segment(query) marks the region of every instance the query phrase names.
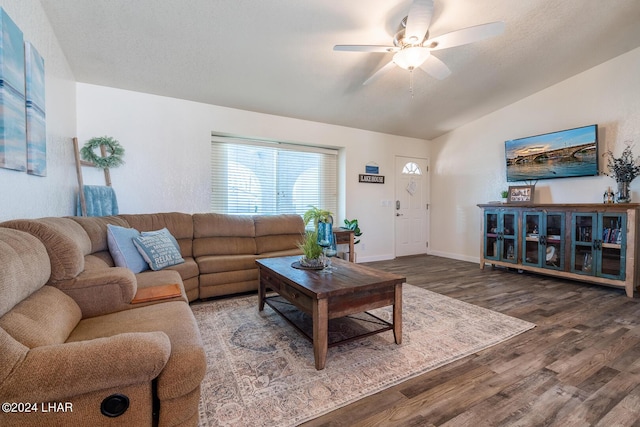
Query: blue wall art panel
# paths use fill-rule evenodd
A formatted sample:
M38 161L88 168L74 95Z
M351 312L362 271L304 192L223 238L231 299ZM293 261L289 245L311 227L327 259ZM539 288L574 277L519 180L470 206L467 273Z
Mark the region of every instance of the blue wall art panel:
M45 88L44 61L37 51L29 42L25 42L26 93L26 127L27 149L27 172L33 175L46 176L46 132L45 109Z
M3 9L0 9L0 167L22 171L26 171L26 123L25 100L25 64L23 34Z

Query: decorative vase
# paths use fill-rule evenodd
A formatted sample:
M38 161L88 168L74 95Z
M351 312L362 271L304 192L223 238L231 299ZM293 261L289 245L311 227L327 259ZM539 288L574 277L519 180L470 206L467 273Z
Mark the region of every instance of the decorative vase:
M319 222L318 225L318 241L317 239L318 244L324 248L331 246L331 241L333 236L332 227L332 223L326 222Z
M629 184L631 183L624 181L619 181L621 182L617 182L617 185L618 191L616 195L616 202L619 203L629 203L631 200L631 194L629 188Z

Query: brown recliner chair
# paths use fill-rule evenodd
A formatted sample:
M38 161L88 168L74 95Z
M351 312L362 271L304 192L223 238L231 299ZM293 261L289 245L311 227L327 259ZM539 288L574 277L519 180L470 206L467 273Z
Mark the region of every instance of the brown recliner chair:
M205 357L199 332L191 310L185 301L172 301L86 318L73 298L53 286L45 285L51 276L51 263L45 247L38 238L22 231L0 227L0 403L7 402L0 412L0 426L82 425L101 426L150 426L157 422L159 426L197 425L200 385L206 369Z

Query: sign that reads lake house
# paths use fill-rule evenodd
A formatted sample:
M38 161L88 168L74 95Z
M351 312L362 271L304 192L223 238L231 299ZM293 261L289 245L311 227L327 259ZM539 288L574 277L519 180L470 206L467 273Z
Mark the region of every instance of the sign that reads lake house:
M359 174L359 182L362 183L371 183L384 184L384 180L385 176L381 175Z

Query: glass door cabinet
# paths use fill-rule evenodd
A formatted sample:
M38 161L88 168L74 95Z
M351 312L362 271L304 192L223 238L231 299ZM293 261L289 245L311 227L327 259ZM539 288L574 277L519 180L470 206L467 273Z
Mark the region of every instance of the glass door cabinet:
M565 216L563 212L552 213L536 211L532 212L524 211L523 216L522 245L522 251L523 255L522 264L532 266L560 270L564 270L565 248Z
M484 243L484 256L486 259L516 263L518 259L517 238L517 212L512 211L492 210L486 210L484 217L485 234Z
M573 213L572 218L572 228L571 271L575 273L621 280L625 280L626 260L626 238L627 232L626 228L627 220L625 213Z

